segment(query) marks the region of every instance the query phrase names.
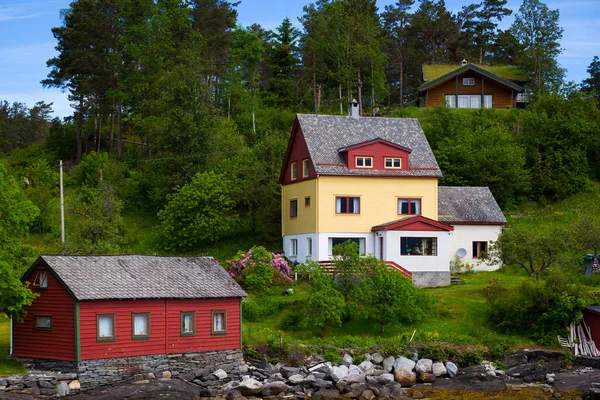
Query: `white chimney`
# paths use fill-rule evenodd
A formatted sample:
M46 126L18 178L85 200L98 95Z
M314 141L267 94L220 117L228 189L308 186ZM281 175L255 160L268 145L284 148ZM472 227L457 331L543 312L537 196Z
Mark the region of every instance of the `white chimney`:
M352 118L360 118L359 107L359 105L356 99L353 99L351 103L349 105L349 116Z
M465 59L464 58L461 62L462 66L464 66L468 64L467 60Z

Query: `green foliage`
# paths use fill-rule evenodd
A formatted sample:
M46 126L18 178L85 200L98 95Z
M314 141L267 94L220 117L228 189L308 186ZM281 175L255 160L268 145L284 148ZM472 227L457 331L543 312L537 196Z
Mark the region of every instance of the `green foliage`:
M500 280L496 278L491 278L489 283L491 284L483 289L483 295L488 303L491 309L493 309L496 302L502 298L506 292L507 289L502 286Z
M343 295L339 292L331 278L320 270L317 270L312 273L311 277L313 285L309 297L306 302L305 311L305 326L316 328L323 334L328 326L337 325L341 325L341 320L345 305Z
M271 287L273 280L274 269L270 266L272 259L271 254L263 247L252 247L252 257L254 261L254 264L244 270L243 275L243 281L248 289L252 291L261 292Z
M332 248L333 256L332 264L335 269L335 277L334 282L337 289L343 296L346 307L346 316L350 316L350 301L360 283L362 275L365 271L364 264L364 260L360 257L358 244L349 240Z
M49 233L53 231L57 231L59 226L58 216L59 214L58 209L59 205L57 201L59 189L59 178L58 174L49 164L46 160L41 159L34 162L27 170L27 177L31 183L25 191L27 196L35 205L41 211L33 222L30 229L31 233Z
M220 235L228 230L232 222L232 210L234 203L230 196L231 182L224 176L209 172L197 174L188 185L183 186L175 193L168 196L168 205L157 214L161 222L160 228L163 240L163 246L166 250L173 251L191 250L199 244L208 241L215 243Z
M31 305L33 301L39 295L31 292L27 285L21 282L19 274L7 263L0 261L0 310L10 316L22 322L24 316L26 312L22 307Z
M244 322L258 322L266 318L272 317L278 314L281 308L281 304L269 296L261 296L250 299L244 300L242 307L242 316Z

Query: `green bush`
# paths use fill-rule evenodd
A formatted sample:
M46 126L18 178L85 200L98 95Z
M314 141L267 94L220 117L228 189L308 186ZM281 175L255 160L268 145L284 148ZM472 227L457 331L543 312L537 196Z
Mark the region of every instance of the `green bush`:
M282 305L281 303L270 297L264 296L253 299L244 301L242 307L242 319L246 322L258 322L266 318L268 318L278 314L281 309Z
M293 330L299 327L303 316L302 313L298 312L291 312L284 315L280 324L280 328L284 330Z

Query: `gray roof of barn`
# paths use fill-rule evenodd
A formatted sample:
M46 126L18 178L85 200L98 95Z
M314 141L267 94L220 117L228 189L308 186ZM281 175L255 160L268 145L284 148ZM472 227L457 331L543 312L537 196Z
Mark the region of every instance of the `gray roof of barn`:
M212 257L164 257L133 255L113 256L54 256L42 255L34 265L42 261L50 267L78 300L124 299L191 298L218 298L247 296L244 291Z
M345 116L298 114L297 117L317 174L326 175L361 175L388 176L441 177L442 174L424 133L417 119L409 118L392 118L370 117L353 118ZM412 150L409 159L409 171L376 170L364 169L348 169L340 149L363 143L375 139L381 139Z
M441 222L462 224L505 224L507 221L488 187L450 187L438 186L438 220Z

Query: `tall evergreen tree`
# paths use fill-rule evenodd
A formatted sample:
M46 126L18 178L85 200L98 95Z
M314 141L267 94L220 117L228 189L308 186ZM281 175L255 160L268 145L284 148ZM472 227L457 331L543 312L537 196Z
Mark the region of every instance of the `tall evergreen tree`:
M582 82L582 88L584 91L588 91L593 94L597 102L599 109L600 107L600 60L598 56L594 56L592 63L588 66L587 71L591 76Z
M456 61L462 56L456 54L458 41L459 29L458 23L450 11L447 10L444 0L421 0L421 4L413 16L409 31L409 35L414 38L413 46L415 52L423 62L438 64Z
M293 27L289 18L285 18L281 24L277 27L272 44L269 50L267 63L268 63L271 74L267 87L268 92L272 93L274 97L274 103L288 110L295 100L295 83L298 77L298 68L299 64L297 42L299 34L298 30Z

